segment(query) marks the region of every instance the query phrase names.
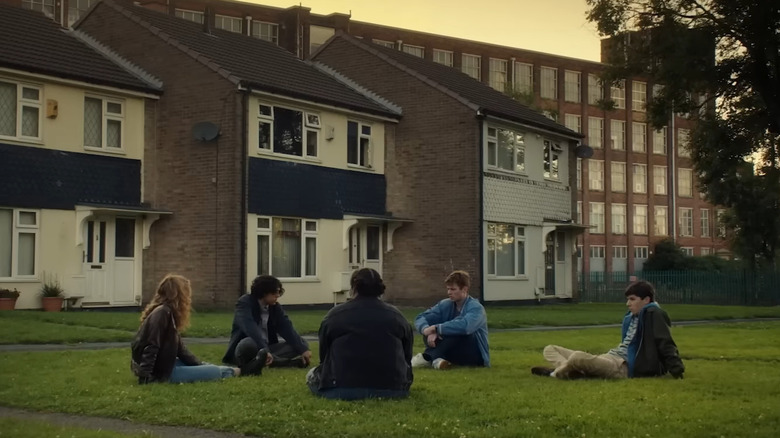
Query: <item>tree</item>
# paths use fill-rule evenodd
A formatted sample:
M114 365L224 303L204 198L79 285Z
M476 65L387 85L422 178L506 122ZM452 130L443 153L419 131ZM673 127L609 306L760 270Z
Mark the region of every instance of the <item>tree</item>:
M663 85L648 102L647 111L652 124L657 128L666 125L672 113L687 114L698 122L690 137L691 154L701 190L710 202L730 208L726 224L732 237L732 250L754 265L774 262L780 250L780 61L780 1L766 0L586 0L589 6L587 18L596 24L601 35L613 38L605 77L612 81L627 77L644 76L654 83Z

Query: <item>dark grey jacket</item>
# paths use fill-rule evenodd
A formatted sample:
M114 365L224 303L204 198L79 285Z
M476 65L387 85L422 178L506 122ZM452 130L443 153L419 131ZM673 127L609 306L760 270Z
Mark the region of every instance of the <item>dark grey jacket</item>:
M151 312L143 322L131 344L131 369L138 378L139 383L164 382L169 379L177 357L186 365L198 365L202 363L185 347L175 326L172 311L167 305L160 305Z

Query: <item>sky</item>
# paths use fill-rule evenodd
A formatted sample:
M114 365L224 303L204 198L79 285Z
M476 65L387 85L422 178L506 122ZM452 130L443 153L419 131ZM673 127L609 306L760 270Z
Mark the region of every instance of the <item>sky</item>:
M432 33L594 61L600 61L600 39L594 25L588 22L585 17L587 6L584 0L330 0L249 0L249 2L285 8L300 4L311 9L312 13L325 15L336 12L350 14L353 20Z

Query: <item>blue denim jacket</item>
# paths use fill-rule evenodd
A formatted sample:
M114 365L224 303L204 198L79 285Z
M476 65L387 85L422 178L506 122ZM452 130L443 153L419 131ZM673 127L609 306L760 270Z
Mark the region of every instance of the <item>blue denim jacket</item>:
M455 302L447 298L442 300L432 307L418 315L414 322L416 330L420 333L429 326L438 324L438 333L443 336L450 335L468 335L475 334L485 367L490 367L490 361L486 313L481 303L476 299L469 296L466 300L461 311L460 315L456 315Z

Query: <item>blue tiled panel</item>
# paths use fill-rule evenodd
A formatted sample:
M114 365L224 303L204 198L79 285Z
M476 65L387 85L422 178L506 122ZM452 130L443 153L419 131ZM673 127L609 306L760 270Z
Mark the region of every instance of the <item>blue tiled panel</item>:
M299 163L264 159L251 157L249 164L249 212L255 214L331 219L342 219L345 212L368 215L386 215L385 206L386 185L384 175L380 175L329 168Z
M0 205L29 208L73 209L75 204L81 203L100 204L108 204L120 206L139 206L141 201L141 161L138 160L53 150L34 147L18 146L0 143Z

